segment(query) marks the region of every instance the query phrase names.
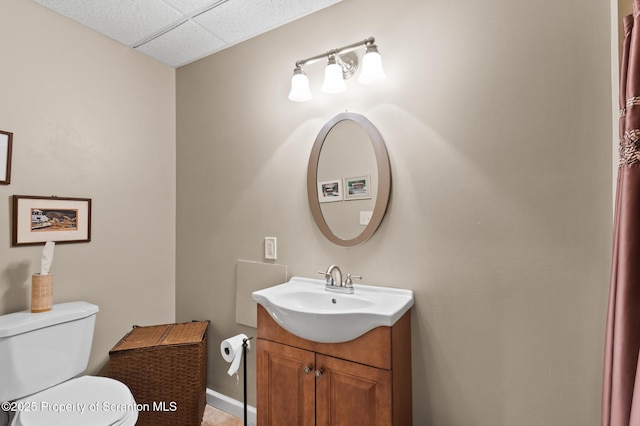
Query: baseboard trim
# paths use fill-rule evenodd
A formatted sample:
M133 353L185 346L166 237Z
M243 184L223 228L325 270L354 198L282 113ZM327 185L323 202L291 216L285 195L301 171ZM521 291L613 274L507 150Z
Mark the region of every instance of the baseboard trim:
M234 399L208 388L206 390L206 400L207 404L215 408L242 419L244 418L244 406L243 402ZM255 407L249 405L247 408L247 426L256 426L257 422L256 418L257 412Z

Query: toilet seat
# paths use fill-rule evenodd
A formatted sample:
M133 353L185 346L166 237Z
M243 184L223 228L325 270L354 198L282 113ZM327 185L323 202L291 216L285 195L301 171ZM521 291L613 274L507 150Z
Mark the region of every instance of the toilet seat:
M23 408L17 412L10 426L134 426L138 417L135 400L129 389L122 383L109 378L90 376L81 376L35 394L16 401L17 408Z

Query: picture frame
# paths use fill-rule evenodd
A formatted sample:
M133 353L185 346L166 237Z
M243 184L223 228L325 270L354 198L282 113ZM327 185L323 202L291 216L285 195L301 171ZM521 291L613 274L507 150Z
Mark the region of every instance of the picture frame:
M11 166L12 149L12 145L13 133L5 131L0 131L0 185L6 185L10 184Z
M365 176L360 176L354 177L344 178L344 199L347 200L368 199L372 198L371 193L370 178L369 174Z
M320 181L317 186L318 190L318 199L320 203L343 201L342 179L334 179L332 180Z
M12 195L12 246L42 245L49 241L57 243L68 243L89 242L91 238L91 206L92 200L88 198L77 198L52 196L48 197L42 196Z

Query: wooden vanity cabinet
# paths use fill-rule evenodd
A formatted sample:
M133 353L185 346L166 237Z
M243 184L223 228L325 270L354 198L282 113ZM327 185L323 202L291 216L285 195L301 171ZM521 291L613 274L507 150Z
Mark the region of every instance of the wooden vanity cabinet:
M265 340L257 339L258 400L257 405L258 419L258 425L288 425L315 426L315 372L312 368L315 364L315 354L309 351Z
M257 426L408 426L412 425L410 311L391 327L379 327L350 342L338 343L319 343L300 338L286 331L273 320L262 306L258 305L257 372Z

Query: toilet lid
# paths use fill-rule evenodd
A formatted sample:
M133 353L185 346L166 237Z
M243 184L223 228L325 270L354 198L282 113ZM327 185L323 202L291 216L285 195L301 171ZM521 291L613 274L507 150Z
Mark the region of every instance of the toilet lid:
M106 426L121 424L122 420L130 416L137 416L135 401L130 391L123 383L105 377L84 376L68 381L33 395L20 399L17 403L18 408L23 408L16 415L11 426L85 426L89 425Z

